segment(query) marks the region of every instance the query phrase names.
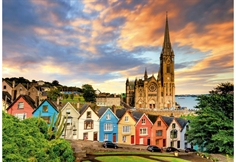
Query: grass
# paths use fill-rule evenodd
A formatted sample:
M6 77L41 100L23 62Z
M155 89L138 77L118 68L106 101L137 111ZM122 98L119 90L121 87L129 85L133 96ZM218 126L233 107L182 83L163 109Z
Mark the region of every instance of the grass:
M85 101L83 97L83 96L78 95L74 95L74 98L72 99L70 98L70 94L69 96L66 100L66 98L63 98L63 100L59 100L63 103L68 103L66 102L74 103L78 103L76 102L80 101L80 103L85 103Z
M102 157L97 157L94 159L99 160L103 162L112 162L110 161L118 162L116 161L123 162L135 162L133 161L138 162L157 162L156 160L152 160L141 157L135 156L106 156Z
M92 154L97 155L105 155L103 154L107 155L111 154L109 155L118 154L134 154L134 155L136 154L141 155L139 154L152 155L158 155L169 156L173 156L174 158L174 155L173 154L163 153L158 153L154 152L156 153L148 152L96 152Z
M155 156L151 156L149 157L155 158L159 160L159 159L172 162L190 162L190 161L178 158L172 157L165 157Z

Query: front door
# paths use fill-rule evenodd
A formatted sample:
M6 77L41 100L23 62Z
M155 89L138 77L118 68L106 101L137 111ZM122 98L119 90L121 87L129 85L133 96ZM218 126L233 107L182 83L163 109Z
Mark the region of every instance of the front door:
M143 144L143 138L141 138L140 137L139 144Z
M134 144L134 135L131 135L131 144Z
M113 142L116 142L116 133L113 133Z
M150 138L148 138L147 141L147 145L150 145Z
M97 132L94 132L93 137L93 141L97 141Z

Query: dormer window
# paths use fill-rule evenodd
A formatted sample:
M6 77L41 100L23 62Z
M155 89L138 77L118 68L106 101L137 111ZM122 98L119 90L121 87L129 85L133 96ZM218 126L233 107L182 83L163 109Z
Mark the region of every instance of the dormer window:
M66 114L70 114L70 108L69 108L67 109L66 110Z
M91 111L87 111L87 118L91 118Z
M21 109L25 108L24 107L24 103L23 102L19 102L18 104L18 108Z
M43 112L48 112L48 105L44 105L43 108Z
M175 128L176 126L176 124L174 122L172 125L172 128Z
M128 116L125 116L125 122L128 122Z
M6 85L5 86L4 84L3 89L6 89Z
M145 124L145 119L142 119L142 124Z
M110 120L111 116L110 118L110 114L107 114L106 116L106 120Z
M161 121L158 121L157 124L157 126L161 126Z

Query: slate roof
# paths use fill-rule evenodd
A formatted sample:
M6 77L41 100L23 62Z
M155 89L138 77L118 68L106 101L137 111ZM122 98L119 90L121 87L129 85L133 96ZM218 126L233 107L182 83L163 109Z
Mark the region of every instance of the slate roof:
M98 116L101 117L105 112L108 108L109 107L100 107L98 110Z
M183 129L186 125L188 122L189 121L181 118L175 118L178 123L179 123L182 128ZM181 129L181 131L182 131L182 130Z
M139 112L133 111L131 114L136 121L136 122L142 117L143 113L141 112Z
M42 104L47 101L58 113L58 110L56 106L53 102L48 99L45 99L37 108L37 109L36 109L31 113L33 114Z
M116 116L120 119L125 113L126 112L126 108L120 108L122 109L117 109L116 112Z
M148 117L153 124L155 123L158 117L157 115L149 115L148 113Z
M11 103L11 95L6 91L2 91L2 100L4 100L5 101L7 95L7 99L6 102L9 104Z
M7 109L7 110L18 101L21 96L33 109L36 109L35 102L34 101L30 96L26 95L19 95L17 99L15 99L15 100Z
M79 113L82 114L84 112L89 105L87 104L85 104L80 108Z
M174 118L174 117L161 116L162 118L168 126L170 125Z

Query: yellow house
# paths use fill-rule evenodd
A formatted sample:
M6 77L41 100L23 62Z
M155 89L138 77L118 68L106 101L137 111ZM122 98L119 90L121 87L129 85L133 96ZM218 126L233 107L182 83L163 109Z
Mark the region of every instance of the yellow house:
M118 123L118 143L123 144L135 144L135 128L136 120L134 119L129 111L126 111L125 113L120 119Z

